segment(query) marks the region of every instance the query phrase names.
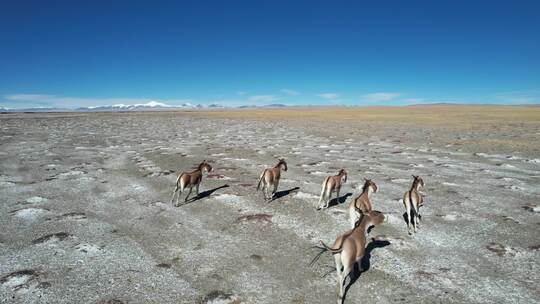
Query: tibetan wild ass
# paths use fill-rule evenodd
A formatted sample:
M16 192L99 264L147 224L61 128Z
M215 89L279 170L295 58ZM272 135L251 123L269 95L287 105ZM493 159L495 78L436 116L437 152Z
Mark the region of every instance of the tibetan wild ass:
M378 186L374 182L369 179L365 179L365 181L362 189L362 193L350 203L348 208L349 210L349 217L351 225L351 228L354 228L356 222L362 213L364 214L372 211L372 206L369 197L372 193L376 193L378 190Z
M354 226L354 228L338 236L332 245L333 246L328 246L321 241L322 247L316 246L322 251L311 261L310 265L313 265L323 253L329 251L334 255L337 273L337 278L339 286L339 292L337 302L339 304L343 303L343 300L345 288L345 280L351 273L354 268L354 265L362 259L365 253L366 245L366 234L368 229L372 226L378 226L386 220L384 214L378 211L370 211L366 213L363 213Z
M262 189L264 196L265 200L271 200L276 192L278 187L281 173L281 170L287 171L287 164L284 159L279 159L278 163L274 167L265 169L260 176L260 178L257 187L258 191L261 187L262 183ZM268 188L273 186L272 195L271 197L268 193Z
M345 169L341 169L336 176L330 176L326 177L324 181L323 181L321 194L320 196L318 210L328 208L332 193L336 191L337 199L339 199L340 195L340 191L342 184L347 181L347 173ZM323 199L325 204L322 206Z
M171 202L174 207L174 198L177 192L179 192L177 198L176 206L178 206L181 195L185 188L189 188L189 192L185 198L186 203L192 191L192 188L195 187L196 189L196 194L199 195L199 187L202 180L203 173L207 172L211 172L213 170L211 166L205 160L198 165L197 169L189 173L183 172L179 175L176 181L176 185L172 197Z
M420 218L419 209L423 202L423 198L419 191L420 187L424 188L424 183L422 179L418 176L413 176L413 182L409 191L405 192L403 199L403 203L405 207L407 215L407 221L408 231L410 235L411 233L410 224L412 223L415 233L417 232L417 228L419 228L420 222Z

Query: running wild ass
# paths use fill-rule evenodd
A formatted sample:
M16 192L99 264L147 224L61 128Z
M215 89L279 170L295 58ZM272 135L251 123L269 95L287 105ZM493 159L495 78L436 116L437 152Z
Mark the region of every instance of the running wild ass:
M336 176L332 176L326 177L322 185L322 189L317 210L328 208L332 193L336 192L337 197L339 200L340 194L341 185L347 181L347 173L345 169L341 169ZM322 203L324 199L325 204L323 206Z
M281 172L281 170L287 171L287 164L284 159L281 158L275 166L271 168L267 168L261 173L257 188L258 191L261 187L262 183L262 189L264 196L265 200L269 200L272 199L277 190L279 183ZM272 196L268 196L268 188L273 185Z
M411 221L414 228L415 234L420 224L420 218L419 209L423 202L423 198L419 191L420 187L424 188L424 183L422 179L418 176L413 176L413 182L409 191L405 192L403 200L407 215L407 225L409 234L412 234L410 227Z
M337 278L339 286L339 292L337 302L339 304L343 303L343 299L345 288L345 280L351 273L354 268L354 265L362 259L365 253L366 245L366 234L368 229L372 226L378 226L386 220L384 214L378 211L370 211L366 213L362 213L361 217L355 222L354 228L338 236L332 245L333 246L328 246L321 241L322 247L316 246L317 248L321 249L321 252L317 254L310 264L312 266L324 252L329 251L334 255L337 273Z
M365 182L362 189L362 193L350 203L348 208L349 210L349 216L351 228L354 228L356 222L362 214L365 214L372 211L372 206L369 197L372 193L376 193L378 190L378 186L374 182L369 179L365 179Z
M202 180L203 173L213 171L212 167L204 160L203 162L198 165L197 169L189 173L183 172L179 175L176 181L176 185L171 199L171 203L175 206L173 202L176 194L178 191L176 206L180 205L179 204L180 197L185 188L189 188L189 192L185 198L186 203L191 194L193 187L195 187L197 196L199 195L199 187Z

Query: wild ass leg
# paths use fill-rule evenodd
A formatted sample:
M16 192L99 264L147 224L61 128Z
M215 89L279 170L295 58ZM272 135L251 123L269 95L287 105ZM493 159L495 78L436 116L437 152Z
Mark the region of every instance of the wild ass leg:
M270 185L269 184L265 184L263 188L265 195L265 200L270 200L271 198L268 192L268 189Z
M187 202L190 195L191 195L193 187L191 187L190 186L189 191L186 197L185 198L184 202Z
M418 211L419 211L419 206L416 206L415 213L416 216L415 221L416 226L419 230L420 226L420 215Z
M176 202L176 205L174 206L179 206L180 202L181 194L182 194L184 190L184 187L181 183L179 189L179 190Z
M317 210L323 209L325 207L322 204L322 203L325 199L325 196L326 190L323 186L318 204Z
M335 260L337 275L338 279L338 283L341 279L342 271L343 264L342 266L341 259L341 254L339 253L335 254L334 255Z
M196 185L196 193L197 197L198 197L200 193L199 190L200 183Z
M351 273L353 264L345 262L344 267L339 283L339 285L340 289L339 294L337 301L338 304L342 304L343 302L344 293L345 287L345 282L347 278L350 274Z
M413 224L414 231L416 234L417 230L417 222L418 216L416 208L415 210L414 208L411 212L413 219L414 219Z
M172 195L171 202L171 203L174 207L174 200L175 196L179 189L178 185L176 185ZM179 196L181 193L180 191L180 193Z
M327 188L326 199L325 205L324 207L325 209L329 207L329 204L331 200L332 196L332 190L328 189Z
M274 183L274 185L272 193L272 199L277 191L279 183L279 180L276 180Z
M405 208L406 208L407 222L406 220L409 235L411 235L411 225L413 220L412 217L411 206L409 201L404 200Z

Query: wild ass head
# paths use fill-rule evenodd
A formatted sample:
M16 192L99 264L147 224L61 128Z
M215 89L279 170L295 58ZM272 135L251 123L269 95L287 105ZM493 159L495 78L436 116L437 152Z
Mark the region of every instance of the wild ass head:
M364 178L365 182L362 189L363 192L370 191L373 193L376 193L378 190L378 186L370 179L365 179Z
M203 162L199 164L198 169L199 170L202 172L211 172L213 169L210 164L207 163L205 159Z
M345 169L341 169L338 174L338 176L341 176L341 181L344 183L348 182L347 181L347 173Z
M421 187L422 188L424 187L424 183L421 177L413 175L412 174L413 180L414 178L412 188L417 190Z
M283 171L287 171L288 167L287 169L287 164L283 158L280 158L277 165L276 164L276 168L279 168L285 170Z

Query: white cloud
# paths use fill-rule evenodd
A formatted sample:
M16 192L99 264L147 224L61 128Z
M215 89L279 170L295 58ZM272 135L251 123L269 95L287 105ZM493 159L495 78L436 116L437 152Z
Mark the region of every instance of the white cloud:
M283 93L284 93L290 96L295 96L300 95L300 92L294 90L288 89L283 89L279 91Z
M12 95L5 95L4 98L8 100L15 101L26 101L30 100L35 101L41 101L50 99L52 97L51 95L31 94L14 94Z
M253 95L255 96L250 96L248 99L248 101L253 102L271 102L279 100L279 98L278 98L273 95Z
M376 92L378 93L373 93L362 95L362 99L365 101L372 102L381 102L393 100L401 95L400 93L386 92Z
M340 95L336 93L322 93L317 95L318 96L325 99L334 100L340 97Z
M246 95L248 93L244 91L237 91L236 94L242 96Z

